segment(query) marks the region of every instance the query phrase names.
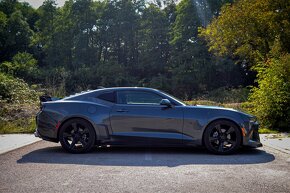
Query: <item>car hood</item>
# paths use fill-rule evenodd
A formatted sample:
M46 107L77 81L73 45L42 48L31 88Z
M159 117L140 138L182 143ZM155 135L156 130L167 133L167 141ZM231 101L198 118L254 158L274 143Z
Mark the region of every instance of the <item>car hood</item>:
M239 114L243 117L248 118L252 118L256 117L252 115L241 111L235 109L222 107L218 106L214 106L202 105L197 105L193 106L185 106L188 108L198 108L205 109L220 110L230 111L235 112Z

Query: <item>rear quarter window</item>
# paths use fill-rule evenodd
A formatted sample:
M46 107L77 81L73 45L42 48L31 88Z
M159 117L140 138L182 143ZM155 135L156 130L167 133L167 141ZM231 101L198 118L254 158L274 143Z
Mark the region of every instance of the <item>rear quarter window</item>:
M112 103L116 103L116 93L114 92L105 92L107 93L103 93L97 96L97 98L102 100L107 101Z

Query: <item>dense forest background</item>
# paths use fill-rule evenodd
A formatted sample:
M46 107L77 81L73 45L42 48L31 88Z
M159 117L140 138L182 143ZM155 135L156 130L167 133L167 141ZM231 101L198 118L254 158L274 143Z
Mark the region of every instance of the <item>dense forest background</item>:
M22 109L25 104L29 104L27 111L31 112L39 94L47 93L54 96L63 96L98 87L131 86L153 87L168 92L185 100L191 100L202 98L218 102L244 103L246 110L258 116L265 127L289 129L290 119L290 65L289 60L290 40L290 11L289 0L183 0L179 1L171 0L105 0L101 1L85 0L69 0L61 7L57 7L54 0L47 0L37 9L16 0L0 0L0 99L2 128L9 120L21 119L26 120L29 116L23 118L23 110L14 107L20 104Z

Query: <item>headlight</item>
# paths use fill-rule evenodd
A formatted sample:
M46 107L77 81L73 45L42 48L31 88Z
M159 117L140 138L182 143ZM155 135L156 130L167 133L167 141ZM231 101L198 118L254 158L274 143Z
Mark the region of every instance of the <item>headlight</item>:
M249 129L252 129L258 127L258 125L257 118L253 116L253 117L250 118L249 123Z
M251 123L257 122L257 117L253 116L254 117L250 117L250 122L253 122Z

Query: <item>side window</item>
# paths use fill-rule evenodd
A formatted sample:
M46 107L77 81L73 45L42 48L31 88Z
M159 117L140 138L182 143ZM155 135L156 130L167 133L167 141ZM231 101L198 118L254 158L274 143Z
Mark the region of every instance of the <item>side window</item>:
M98 96L96 97L102 100L114 103L116 103L116 99L115 92L108 92L101 94Z
M132 104L151 105L159 105L161 100L162 100L162 97L154 93L147 92L141 91L119 91L117 95L118 95L118 103L121 104Z

